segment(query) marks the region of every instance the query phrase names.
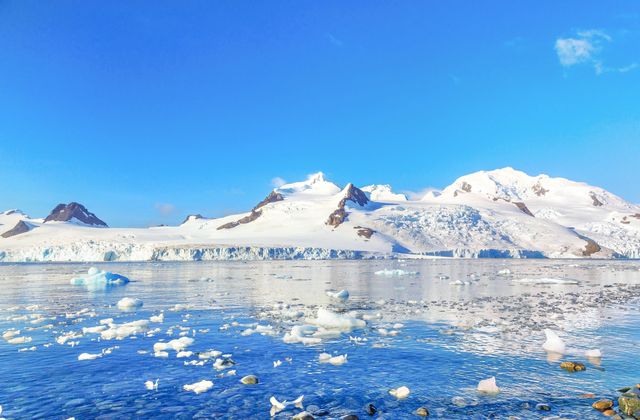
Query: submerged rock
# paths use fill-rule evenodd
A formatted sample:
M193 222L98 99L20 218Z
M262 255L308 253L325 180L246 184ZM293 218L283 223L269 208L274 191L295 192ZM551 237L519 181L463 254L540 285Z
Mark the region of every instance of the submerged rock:
M378 410L377 409L372 403L368 403L365 409L368 415L372 416L376 414Z
M254 375L248 375L241 378L240 382L246 385L251 385L258 384L259 382L258 378Z
M416 415L420 416L425 417L429 416L430 413L426 407L419 407L416 411Z
M603 399L598 401L597 401L592 404L592 407L600 411L604 411L613 407L613 401L608 399Z
M535 408L540 411L550 411L551 409L550 405L549 405L545 403L538 403Z
M293 416L292 420L313 420L315 419L313 415L311 413L304 411Z
M561 368L570 372L573 372L582 371L586 370L586 366L583 363L566 361L565 362L561 362L560 367Z
M632 416L637 419L640 419L640 399L636 396L628 396L626 394L618 398L619 408L621 412L629 416Z

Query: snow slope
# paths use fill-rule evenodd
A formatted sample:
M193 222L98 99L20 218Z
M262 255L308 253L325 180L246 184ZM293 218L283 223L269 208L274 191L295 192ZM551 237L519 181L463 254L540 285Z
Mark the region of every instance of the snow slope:
M640 258L640 208L602 189L573 181L541 175L533 177L510 168L479 172L461 177L439 194L430 194L417 201L408 200L405 195L393 193L389 185L371 185L359 190L350 184L342 188L326 179L322 173L312 175L305 181L288 184L275 189L249 212L218 218L188 217L181 225L145 228L108 228L31 218L19 212L0 213L0 234L11 230L21 219L29 224L31 230L6 238L0 237L0 261L52 261L285 259L298 258L312 259L385 257L406 254L461 257L497 257L606 258L621 257Z

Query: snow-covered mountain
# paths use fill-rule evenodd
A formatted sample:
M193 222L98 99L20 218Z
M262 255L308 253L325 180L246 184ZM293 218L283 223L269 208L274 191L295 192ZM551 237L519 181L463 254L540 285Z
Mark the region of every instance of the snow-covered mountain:
M356 258L419 255L465 257L640 258L640 208L598 187L545 175L531 176L511 168L478 172L461 177L438 193L430 193L418 200L411 200L402 194L394 193L389 185L369 185L361 189L351 184L341 187L325 179L322 173L311 175L304 181L284 185L275 189L248 212L219 218L207 218L200 215L188 216L181 225L144 228L110 228L80 204L72 203L44 219L34 219L16 210L0 213L0 261L77 261L321 258Z

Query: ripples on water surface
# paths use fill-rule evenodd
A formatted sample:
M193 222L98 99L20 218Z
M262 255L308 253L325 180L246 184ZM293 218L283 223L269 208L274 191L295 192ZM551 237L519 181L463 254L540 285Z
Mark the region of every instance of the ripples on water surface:
M426 261L327 261L103 264L100 268L126 275L133 281L127 285L94 292L68 282L88 269L88 264L0 265L0 334L13 328L33 341L15 345L0 339L0 403L5 418L134 418L270 418L270 396L282 401L304 395L304 409L333 419L352 413L368 419L365 408L370 402L378 409L377 418L412 418L417 407L428 407L432 417L451 418L521 417L602 418L581 393L613 398L616 389L640 382L640 317L638 311L640 262L568 261L430 260ZM319 305L367 319L367 326L312 345L283 343L283 335L315 314ZM211 357L203 366L184 365L198 356L179 358L170 349L168 358L153 357L153 344L179 338L181 332L195 341L185 350L199 352L215 349L229 355L236 364L218 372ZM149 331L120 340L100 340L100 334L81 334L60 345L55 338L99 325L99 320L113 317L116 324L145 319L164 312L163 323L149 323ZM581 361L588 366L586 372L566 373L541 348L544 327L559 330L571 353L562 359ZM578 279L579 285L517 284L514 279L544 277ZM478 381L495 375L502 392L496 396L479 395L475 390ZM122 312L114 305L126 295L144 300L144 306L135 312ZM317 362L320 353L347 354L347 364L337 366ZM211 379L214 387L200 395L183 390L183 385ZM588 362L581 352L598 347L604 354L600 367ZM345 304L329 299L326 290L348 290L351 296ZM407 399L397 401L387 391L405 385L412 391ZM374 275L382 269L400 269L418 274L398 276ZM287 419L302 410L291 405L274 416ZM94 360L77 360L81 353L97 354L110 347L112 351ZM251 374L259 377L258 385L242 385L239 378ZM273 327L273 332L249 334L256 324ZM158 391L145 389L145 381L158 379ZM537 403L549 403L551 411L536 411ZM186 309L171 311L175 304L187 305ZM497 275L507 267L512 275Z

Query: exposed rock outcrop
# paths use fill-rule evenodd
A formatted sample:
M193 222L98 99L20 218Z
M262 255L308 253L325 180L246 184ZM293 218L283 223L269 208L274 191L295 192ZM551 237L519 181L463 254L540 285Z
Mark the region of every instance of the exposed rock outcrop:
M604 205L597 197L595 193L591 192L590 195L591 200L592 198L592 202L593 206L599 207Z
M346 219L348 214L345 209L348 200L360 206L364 206L368 204L369 200L364 192L356 187L351 182L345 188L345 192L343 197L338 204L338 208L330 214L326 222L327 225L336 227L343 223Z
M360 226L357 226L353 229L357 229L357 233L358 235L367 239L370 239L375 232L375 231L369 228Z
M524 202L514 202L515 205L524 213L532 217L535 217L525 204Z
M46 217L44 222L56 221L67 222L76 220L86 225L100 227L108 227L106 223L100 219L94 214L90 212L81 204L74 202L67 204L60 204L55 207L50 214Z
M249 223L255 220L262 215L262 210L259 210L268 204L284 200L283 195L273 190L266 198L261 201L252 209L250 214L236 221L230 222L225 224L218 227L217 230L230 229L239 226L239 225Z
M601 246L591 239L587 238L582 238L587 241L587 245L586 245L584 250L582 253L583 256L590 256L593 254L601 251Z
M191 214L190 216L189 214L181 224L183 224L191 220L205 219L204 218L201 214Z
M7 238L18 235L24 233L25 233L33 229L35 227L22 220L20 220L15 226L15 227L10 230L5 232L1 235L3 238Z
M538 196L540 197L546 195L547 192L549 192L549 190L544 188L540 183L541 182L537 182L532 188L533 192Z
M472 191L472 187L469 183L465 182L463 182L461 186L462 191L466 192L468 193Z

